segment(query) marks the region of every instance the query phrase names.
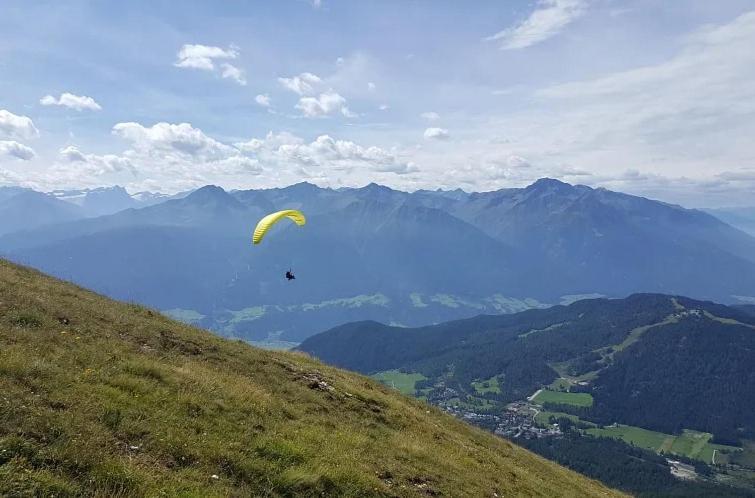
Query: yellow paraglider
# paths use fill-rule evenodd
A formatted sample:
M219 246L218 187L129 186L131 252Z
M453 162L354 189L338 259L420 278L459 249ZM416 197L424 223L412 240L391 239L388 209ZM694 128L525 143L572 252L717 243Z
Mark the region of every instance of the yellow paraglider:
M284 218L289 218L298 225L301 226L306 223L306 219L303 213L297 210L283 210L268 215L261 219L255 228L252 241L255 245L260 243L270 228L279 221Z

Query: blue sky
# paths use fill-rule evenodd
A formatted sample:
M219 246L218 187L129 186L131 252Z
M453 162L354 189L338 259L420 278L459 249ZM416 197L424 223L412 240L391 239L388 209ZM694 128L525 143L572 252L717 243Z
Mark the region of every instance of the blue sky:
M0 184L21 184L45 190L122 184L133 192L144 190L173 192L213 182L227 188L275 187L305 180L325 186L359 186L373 181L404 189L453 188L484 190L525 185L542 176L645 195L691 206L753 205L755 201L755 7L750 0L621 1L617 0L405 1L304 0L250 1L52 1L0 0Z

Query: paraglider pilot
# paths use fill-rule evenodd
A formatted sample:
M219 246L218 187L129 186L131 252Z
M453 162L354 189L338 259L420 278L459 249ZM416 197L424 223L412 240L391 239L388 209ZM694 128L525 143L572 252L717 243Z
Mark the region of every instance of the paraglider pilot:
M292 273L290 269L286 272L285 277L288 281L295 279L295 277L293 273Z

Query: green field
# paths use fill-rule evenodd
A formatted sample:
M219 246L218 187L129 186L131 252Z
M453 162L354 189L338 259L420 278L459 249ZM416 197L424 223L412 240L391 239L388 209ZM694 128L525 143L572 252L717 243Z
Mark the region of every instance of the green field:
M675 436L670 436L662 433L631 426L618 425L601 429L597 428L589 429L585 432L594 436L610 437L622 440L635 446L655 451L660 451L664 446L664 444L669 445L669 450Z
M570 381L564 378L558 378L549 385L548 389L556 391L565 391L569 389L571 385L572 385Z
M593 403L592 395L588 393L576 393L560 392L547 390L543 390L534 397L532 401L537 404L551 403L568 404L583 407L590 407Z
M427 379L426 377L418 373L403 373L397 370L383 371L371 376L386 385L394 388L407 395L413 396L416 390L415 387L416 382Z
M677 436L631 426L618 425L601 429L597 428L589 429L585 432L594 436L612 437L643 448L658 452L681 455L706 462L711 464L714 450L730 455L741 453L738 448L708 443L712 434L689 430L684 430L682 434Z
M472 386L478 394L493 393L498 394L501 392L499 382L497 377L493 377L489 379L484 381L478 381L472 382Z
M717 455L717 463L719 457L724 456L724 461L733 463L747 467L751 469L755 469L755 441L749 440L743 440L742 449L738 451L727 451L731 449L724 447L723 449L715 445L719 451Z
M595 425L590 422L585 421L581 421L577 416L560 412L544 411L539 411L534 420L540 425L545 427L551 424L549 420L551 416L557 418L564 417L572 420L575 424L579 422L585 423L591 425Z

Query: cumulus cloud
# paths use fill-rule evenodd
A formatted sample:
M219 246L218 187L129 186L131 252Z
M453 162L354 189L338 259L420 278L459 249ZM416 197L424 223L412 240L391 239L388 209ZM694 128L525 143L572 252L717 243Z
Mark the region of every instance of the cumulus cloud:
M436 121L436 120L440 119L440 115L438 113L434 112L425 112L421 114L420 113L420 117L428 121Z
M587 9L587 0L540 0L538 8L525 20L515 26L503 30L485 39L500 42L501 49L521 49L537 44L558 34L569 24L583 15Z
M127 158L110 154L103 155L89 154L82 153L77 147L72 145L64 148L59 151L60 156L66 163L78 163L80 167L76 169L83 173L98 175L109 173L129 172L133 175L136 175L136 170L131 160Z
M350 111L346 104L346 99L336 92L329 91L314 97L301 97L295 107L301 111L307 117L320 117L330 115L336 113L340 113L347 117L356 117L356 115Z
M33 149L18 142L14 141L0 141L0 156L9 156L23 161L31 160L36 155Z
M211 71L215 69L214 61L217 59L236 59L238 55L238 51L235 47L231 47L224 49L220 47L197 44L184 44L177 54L177 60L173 63L176 67L197 69Z
M20 177L16 174L11 171L0 168L0 185L20 185L24 183Z
M425 129L424 136L425 139L443 140L447 140L451 137L447 129L440 128L434 127Z
M136 150L152 153L156 152L188 157L204 160L220 159L233 154L233 148L222 143L206 135L200 130L187 123L172 124L161 122L149 127L133 122L117 123L113 128L113 133L131 142Z
M260 163L257 159L239 155L229 157L209 163L210 171L220 174L226 175L233 174L249 174L255 176L260 175L264 171Z
M271 103L271 100L268 94L260 94L255 97L255 102L259 105L263 107L270 107Z
M222 78L226 79L230 79L243 86L247 84L243 70L227 62L220 63L220 67L216 68L215 62L237 59L239 53L237 47L231 46L226 49L220 47L195 44L186 44L179 50L174 66L182 68L196 69L213 72L218 69Z
M369 82L368 81L367 86L368 91L372 92L376 90L376 86L374 82Z
M39 132L33 122L29 117L16 115L6 110L0 109L0 137L14 139L24 140L39 137Z
M376 146L365 147L351 141L335 139L327 135L322 135L309 143L289 133L274 134L270 133L263 139L253 139L247 142L236 144L239 149L253 155L263 163L290 169L295 168L298 172L307 171L310 176L316 176L335 171L365 170L374 172L404 174L416 172L418 168L414 163L400 159L395 153Z
M80 112L83 110L87 110L98 111L102 109L100 105L92 98L87 96L79 96L67 92L63 93L57 98L51 95L47 95L40 99L40 104L47 106L60 106L70 108Z
M314 74L307 72L305 72L295 76L287 78L283 77L278 78L279 83L285 88L301 96L314 94L323 87L323 82L321 78Z

